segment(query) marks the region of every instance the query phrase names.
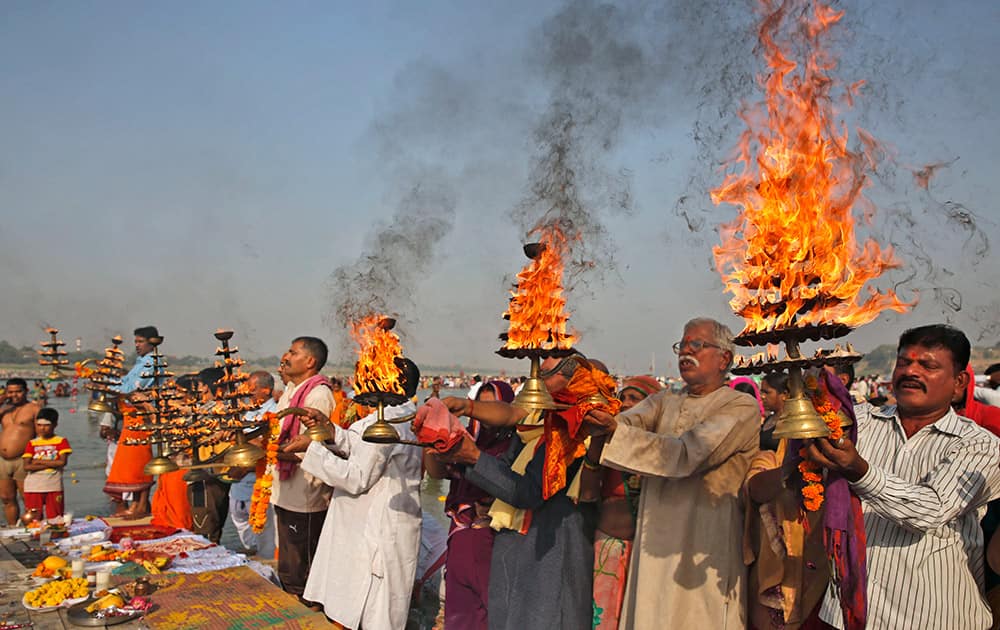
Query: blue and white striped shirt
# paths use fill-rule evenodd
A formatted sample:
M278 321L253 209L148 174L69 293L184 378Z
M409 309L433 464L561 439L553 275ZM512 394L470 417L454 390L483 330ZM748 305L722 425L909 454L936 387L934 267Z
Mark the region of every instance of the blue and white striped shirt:
M980 525L987 501L1000 495L1000 439L951 409L946 415L907 438L894 406L878 409L864 403L855 408L858 424L858 451L870 466L867 474L851 486L861 500L865 523L868 582L868 629L979 630L992 626L992 614L983 596L984 575L983 534ZM819 617L838 628L844 627L836 590L831 584L823 603Z

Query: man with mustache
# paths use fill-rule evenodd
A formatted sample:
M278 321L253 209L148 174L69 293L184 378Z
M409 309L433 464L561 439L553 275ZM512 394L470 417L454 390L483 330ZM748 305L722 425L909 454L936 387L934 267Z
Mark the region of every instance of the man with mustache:
M301 465L303 455L299 453L280 451L277 455L277 472L274 477L270 502L276 517L276 532L278 551L278 574L285 591L301 598L306 586L306 580L313 562L333 490L320 479L305 471ZM279 373L283 380L287 378L287 386L277 404L278 411L291 407L316 409L328 417L334 409L334 400L330 381L320 373L328 358L328 348L321 339L309 336L301 336L292 340L289 348L282 357ZM284 444L306 431L308 427L295 415L289 414L282 418L278 443Z
M685 387L678 395L666 390L654 393L617 417L596 411L587 415L598 431L610 435L601 455L599 464L644 477L620 628L633 629L684 628L745 628L745 570L741 544L744 517L739 497L742 482L759 443L760 411L754 398L726 386L726 376L733 359L733 336L728 328L715 320L700 317L685 324L682 339L673 346ZM587 457L585 464L597 465Z
M897 407L856 406L858 446L845 437L837 441L816 438L806 449L807 458L846 477L862 504L866 537L868 628L977 629L991 627L991 611L983 597L983 534L979 524L987 502L1000 491L1000 439L952 409L952 401L964 394L969 377L965 369L970 357L970 343L961 330L938 324L909 329L900 338L892 380ZM830 586L819 615L826 622L842 629L844 625L836 587Z

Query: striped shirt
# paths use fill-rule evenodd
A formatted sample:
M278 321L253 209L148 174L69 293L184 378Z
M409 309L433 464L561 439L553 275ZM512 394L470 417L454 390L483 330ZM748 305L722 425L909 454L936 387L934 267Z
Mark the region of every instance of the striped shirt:
M869 464L869 471L851 487L862 502L866 535L868 616L867 628L875 630L907 628L960 630L989 628L992 623L991 611L984 598L983 534L980 525L987 501L1000 494L1000 441L986 430L951 410L945 416L907 438L893 406L878 409L864 403L855 408L858 424L858 451ZM821 607L820 618L839 628L844 628L836 591L832 584Z

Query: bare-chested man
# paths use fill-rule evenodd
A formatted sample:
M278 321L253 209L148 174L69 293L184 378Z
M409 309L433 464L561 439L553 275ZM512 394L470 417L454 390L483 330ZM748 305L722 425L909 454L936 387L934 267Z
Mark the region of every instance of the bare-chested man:
M18 522L19 514L18 493L23 493L23 484L26 473L22 457L29 441L35 437L34 423L40 407L36 404L28 401L28 389L26 381L20 378L12 378L7 381L6 393L0 404L0 481L0 500L2 500L5 517L9 526L13 526Z

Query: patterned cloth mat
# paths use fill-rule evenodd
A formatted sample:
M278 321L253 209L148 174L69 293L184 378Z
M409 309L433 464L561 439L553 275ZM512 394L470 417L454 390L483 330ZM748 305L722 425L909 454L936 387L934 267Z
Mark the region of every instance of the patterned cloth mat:
M167 583L154 591L150 598L157 608L144 619L148 625L158 629L181 630L245 630L266 628L310 629L331 627L323 614L314 612L300 603L297 598L282 591L268 582L247 566L232 568L195 574L180 574L172 573L153 577L153 583Z

